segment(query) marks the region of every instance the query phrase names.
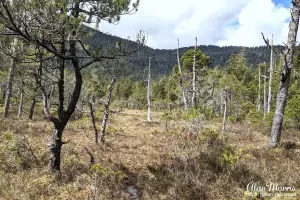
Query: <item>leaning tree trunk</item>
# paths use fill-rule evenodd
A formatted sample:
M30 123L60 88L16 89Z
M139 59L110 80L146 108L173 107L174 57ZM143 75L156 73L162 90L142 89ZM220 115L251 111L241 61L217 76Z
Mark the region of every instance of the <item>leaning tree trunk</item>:
M189 110L188 109L187 101L184 88L183 83L183 77L181 67L179 52L179 38L178 41L177 56L178 66L180 78L180 85L182 93L182 98L184 105L185 110Z
M273 36L272 34L271 49L270 65L269 74L270 72L269 79L269 87L268 96L267 109L267 113L270 113L271 108L272 92L272 87L273 71L273 65L274 67L273 61L274 63L273 56Z
M192 74L193 72L192 87L192 104L193 108L195 108L196 102L196 58L197 42L197 37L195 38L196 42L194 50L193 65L193 70Z
M279 90L277 96L275 113L274 117L271 131L271 135L270 146L274 148L277 146L280 141L282 130L283 118L288 96L288 92L290 81L291 72L293 64L293 59L295 50L296 40L298 29L299 24L300 6L300 0L293 0L293 7L291 11L291 20L289 26L289 31L288 35L287 48L285 52L285 59L283 64L280 83Z
M149 122L151 122L151 58L149 58L148 74L148 78L147 93L147 105L148 105L147 120Z
M105 134L106 126L109 115L109 108L112 96L112 92L115 82L115 78L113 78L108 88L108 94L105 106L105 109L102 122L100 134L100 140L103 144L105 141Z

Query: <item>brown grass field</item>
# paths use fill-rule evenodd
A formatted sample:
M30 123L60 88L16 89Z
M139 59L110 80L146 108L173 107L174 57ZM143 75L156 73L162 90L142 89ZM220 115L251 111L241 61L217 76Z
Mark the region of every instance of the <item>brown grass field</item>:
M41 199L66 200L143 199L147 200L174 199L202 200L259 199L300 199L300 158L299 139L299 132L292 130L285 130L281 147L272 150L268 148L269 136L268 128L241 124L230 125L228 132L221 134L219 130L221 125L219 120L204 122L204 127L197 135L192 131L188 122L181 120L170 121L168 131L165 127L165 123L161 118L162 113L156 112L152 113L153 123L146 123L146 112L137 110L126 110L120 113L112 114L109 120L105 145L95 145L94 140L94 135L90 118L86 117L70 122L64 133L64 141L69 142L62 147L62 168L61 173L50 173L47 166L49 155L48 146L51 134L52 124L44 120L33 119L33 121L12 119L2 120L0 124L0 200L30 200ZM250 198L245 196L248 183L264 185L270 181L281 186L293 186L296 191L281 194L290 194L290 197ZM90 167L90 157L84 148L85 146L95 157L96 164ZM99 118L96 125L100 126Z

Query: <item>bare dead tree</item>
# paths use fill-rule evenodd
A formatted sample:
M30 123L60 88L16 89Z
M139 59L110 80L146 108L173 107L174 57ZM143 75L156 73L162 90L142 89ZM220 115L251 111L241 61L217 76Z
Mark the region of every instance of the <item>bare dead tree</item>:
M18 118L20 118L22 114L23 110L24 93L24 81L22 77L21 79L20 94L20 98L18 110Z
M282 129L284 114L288 97L288 93L290 82L291 73L293 66L293 61L295 50L297 33L298 33L299 22L300 8L300 0L293 0L292 2L293 6L291 10L291 18L289 26L289 30L286 48L284 55L284 61L283 63L281 77L279 89L277 96L275 112L271 132L270 146L274 148L277 146L280 141Z
M194 56L193 57L193 68L192 72L193 70L192 74L193 72L192 85L192 104L193 108L195 108L196 102L196 58L197 42L197 36L195 39L195 40Z
M12 48L12 54L11 63L9 68L8 79L6 87L5 105L4 106L4 115L3 113L4 118L8 117L9 113L10 102L12 94L13 84L14 75L16 66L17 65L17 61L15 57L16 57L16 51L17 39L15 38L13 39Z
M259 85L258 83L258 97L257 108L258 113L259 112L261 108L261 67L259 64L258 69L259 67L258 81Z
M100 136L100 140L103 144L105 141L105 132L108 119L109 115L109 108L111 101L113 88L116 80L114 79L116 78L112 78L112 79L109 85L108 89L108 93L105 105L105 109L104 111L102 123L101 127Z
M266 67L265 65L265 70L264 75L261 76L264 78L264 107L263 105L264 111L264 119L266 117L267 107L267 96L266 87L267 83L266 82L267 78L266 73Z
M179 40L178 38L178 42L177 55L178 67L180 78L179 80L182 94L182 102L183 100L185 110L188 110L188 106L186 97L185 92L185 91L183 83L183 76L181 66L179 52Z
M147 87L147 103L148 107L147 110L148 108L147 115L147 121L150 122L151 122L151 58L149 58L148 72Z
M227 91L225 90L223 91L224 103L224 108L223 119L222 128L222 132L225 132L226 130L227 113L227 102L228 100L227 95Z
M94 105L93 107L94 103L94 97L92 97L92 99L89 103L90 113L93 127L94 131L95 139L95 143L98 144L98 135L99 137L98 131L96 125L96 121L94 113Z
M219 115L222 116L223 112L223 111L224 107L223 109L224 105L223 100L224 102L223 97L224 99L222 92L220 95L220 103L221 101L220 106L220 111Z
M267 113L270 113L271 106L272 94L272 88L273 72L274 61L273 54L273 36L272 34L271 47L270 63L269 74L270 72L269 77L269 87L268 96L267 109Z

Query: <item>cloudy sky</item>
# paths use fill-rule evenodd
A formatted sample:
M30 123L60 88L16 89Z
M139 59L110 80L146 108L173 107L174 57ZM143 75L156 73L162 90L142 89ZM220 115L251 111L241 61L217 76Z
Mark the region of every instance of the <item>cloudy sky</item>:
M148 33L148 38L147 45L154 48L167 49L176 48L177 44L177 38L180 39L181 46L190 46L194 45L194 39L197 35L200 44L225 46L226 45L255 46L264 45L261 35L262 31L268 38L274 33L274 44L281 44L286 41L290 16L289 8L291 5L291 0L183 0L140 0L140 6L137 14L126 16L122 16L120 23L117 25L112 25L102 21L99 29L103 32L108 32L114 35L125 38L132 37L141 29Z

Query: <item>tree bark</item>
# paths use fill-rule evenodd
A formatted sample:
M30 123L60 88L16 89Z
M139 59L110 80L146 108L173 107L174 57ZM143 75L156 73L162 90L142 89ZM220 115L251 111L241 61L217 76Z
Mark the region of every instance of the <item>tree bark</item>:
M31 102L30 108L29 110L28 119L31 120L33 119L33 115L36 103L36 97L39 86L38 83L39 85L37 78L35 81L36 87L35 87Z
M261 88L261 69L259 64L259 72L258 79L259 77L258 92L258 96L257 111L259 112L261 108L261 92L260 94Z
M23 105L24 95L23 84L23 80L21 81L22 83L21 82L20 95L20 100L18 110L18 117L16 118L20 118L22 114L23 110Z
M100 134L100 140L103 144L105 141L105 134L106 126L109 115L109 108L111 100L113 87L115 83L115 78L113 78L108 88L108 94L105 106L105 109L102 122Z
M33 115L36 102L36 97L35 95L32 99L31 104L29 111L28 119L32 120L33 119Z
M222 116L223 112L223 108L224 104L221 102L223 102L223 98L221 94L221 98L220 101L221 99L220 103L221 101L220 110L219 116Z
M269 79L269 87L268 96L267 109L267 113L270 113L271 106L272 94L272 87L273 71L273 65L274 67L273 61L274 63L273 56L273 36L272 34L271 49L270 65L269 74L270 72Z
M264 81L264 119L266 117L267 107L267 100L266 85L266 78L267 80L266 73L266 65L265 68L265 74L263 75Z
M4 118L8 117L9 113L10 102L12 94L12 90L14 74L14 71L16 67L17 63L16 59L12 57L11 64L9 69L8 80L6 90L5 104L4 107ZM16 55L15 48L17 41L17 40L15 37L13 40L12 51L12 53L13 57L17 56Z
M5 104L4 107L4 118L8 117L9 113L10 102L12 94L12 88L14 75L14 71L16 66L16 60L14 59L12 59L12 62L10 68L9 67L8 82L6 88Z
M151 122L151 58L149 58L148 74L148 78L147 93L147 101L148 105L147 120L149 122Z
M187 101L184 88L183 83L183 77L181 67L179 52L179 38L178 41L177 56L178 66L180 78L180 85L182 93L182 102L183 100L185 110L189 110L188 109Z
M227 97L227 93L228 92L224 91L224 108L223 119L222 128L222 132L225 132L226 128L227 113L227 101L228 101Z
M52 98L54 93L55 87L55 86L56 85L52 84L49 92L47 96L48 96L48 102L49 110L51 108L52 104Z
M50 146L50 151L51 155L50 160L50 169L54 171L58 170L58 171L60 170L61 154L61 148L63 143L62 142L62 135L64 127L64 126L60 124L56 124L55 127L55 129L52 136L52 142Z
M193 72L192 85L192 104L193 108L195 108L196 102L196 58L197 42L197 37L195 38L196 42L194 50L193 65L193 70L192 74Z
M92 123L94 131L95 137L95 143L98 144L98 134L99 136L98 131L96 126L96 122L94 113L93 102L91 102L93 101L89 102L90 114L91 115Z
M298 29L299 24L300 6L300 0L293 0L293 6L291 10L291 20L289 26L289 31L288 35L287 48L285 51L285 57L282 69L281 78L279 89L277 96L275 113L274 117L271 132L271 136L270 145L272 148L276 147L280 141L282 130L283 119L288 96L288 92L290 81L291 72L293 65L293 59L295 50L296 40Z

